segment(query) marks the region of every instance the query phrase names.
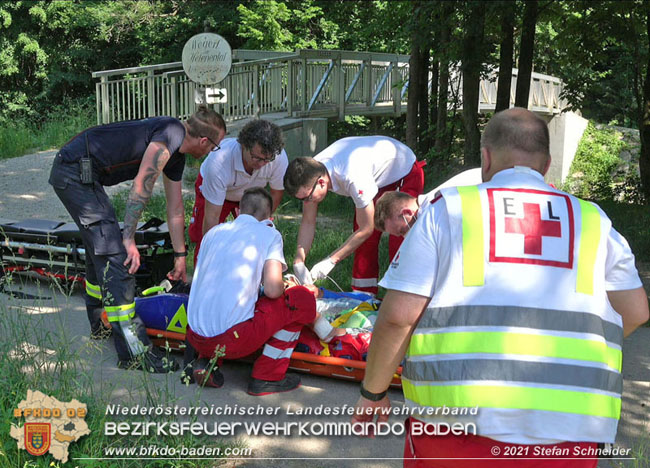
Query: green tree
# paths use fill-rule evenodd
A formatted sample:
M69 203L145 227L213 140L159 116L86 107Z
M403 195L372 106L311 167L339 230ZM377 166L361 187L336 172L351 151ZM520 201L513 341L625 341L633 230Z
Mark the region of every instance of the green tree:
M538 0L526 0L524 9L520 47L518 74L515 99L515 106L520 107L527 108L528 106L530 91L530 83L532 74L535 38L535 33L538 10Z
M647 60L645 68L645 77L643 89L643 105L640 113L639 126L641 137L641 152L639 161L641 181L643 192L647 199L650 199L650 52L647 56ZM645 11L646 33L647 41L650 42L650 2L645 0L642 6Z
M543 13L538 21L539 45L535 61L537 70L561 78L564 83L563 95L568 101L570 109L579 109L585 117L600 122L628 126L638 126L642 136L642 148L640 158L641 181L645 195L650 195L650 139L644 142L644 129L647 115L646 106L650 87L647 83L648 71L644 64L648 63L648 2L640 0L616 2L602 0L598 1L564 1L551 3L548 11Z
M459 44L460 41L455 41L453 37L453 25L457 23L456 12L456 5L452 2L441 2L439 14L440 21L437 23L439 27L439 33L435 35L436 40L432 46L432 50L433 60L438 62L439 73L437 103L436 130L434 146L434 151L437 156L450 153L451 140L454 134L449 127L448 122L449 113L448 108L448 103L450 79L450 64L459 54L458 46L454 47L454 44Z
M240 24L238 30L239 37L247 39L242 48L258 50L292 51L298 49L317 48L330 49L339 46L336 34L339 28L338 24L325 18L321 6L312 0L297 0L280 2L275 0L257 0L249 5L241 4L237 7L240 15Z
M465 132L464 156L466 165L473 167L480 165L480 132L478 128L478 107L481 72L484 66L485 56L479 44L483 44L486 16L485 5L475 1L468 1L466 5L465 20L465 35L463 41L462 68L463 90L463 120Z
M336 0L320 0L316 3L320 5L326 18L340 26L337 35L338 49L408 54L410 49L407 25L411 15L411 2L403 0L368 0L364 1Z
M66 0L38 1L0 1L0 117L27 115L38 116L54 105L71 98L91 96L95 92L91 76L92 71L127 67L178 60L185 42L192 35L203 31L205 21L237 47L242 41L237 41L236 26L238 19L236 8L238 2L219 2L180 0L160 2L130 0L116 1L101 0L72 2Z
M412 5L412 16L409 25L411 46L409 68L409 83L407 107L406 122L406 136L405 141L408 146L414 149L418 148L418 137L426 128L420 127L419 112L427 113L425 109L421 109L421 95L427 88L422 89L422 79L426 80L426 73L422 70L428 71L427 63L425 63L425 56L428 60L428 53L424 54L424 50L428 50L429 42L422 34L423 16L425 16L422 11L425 7L421 1L415 1Z
M510 108L510 102L513 62L514 40L514 26L516 7L516 3L509 1L500 1L501 11L500 17L501 36L500 47L499 72L497 88L497 98L495 108L495 112Z

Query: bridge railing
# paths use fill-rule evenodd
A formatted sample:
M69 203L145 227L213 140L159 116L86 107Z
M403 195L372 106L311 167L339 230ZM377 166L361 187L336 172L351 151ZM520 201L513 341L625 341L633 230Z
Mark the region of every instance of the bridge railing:
M405 112L408 86L408 55L328 50L301 50L294 53L266 51L234 50L231 72L223 81L213 86L227 89L228 103L212 105L229 122L270 113L284 113L293 117L319 116L344 118L347 114L364 114L398 115ZM196 110L195 95L198 90L196 84L188 79L183 70L181 61L165 64L95 72L91 76L99 80L96 84L97 120L99 124L162 115L174 116L182 119L190 116ZM529 108L539 113L557 113L564 107L559 96L563 85L559 79L533 72ZM481 82L479 109L483 111L493 110L496 102L496 73ZM517 74L516 68L513 72L511 102L514 102Z
M318 115L343 117L346 113L392 112L399 115L405 105L405 86L408 76L408 55L322 50L303 50L293 53L234 50L231 73L215 87L227 89L228 103L213 106L228 122L274 112L284 112L292 116ZM101 123L163 115L185 118L194 113L197 85L189 80L183 71L181 61L165 64L95 72L91 75L99 80L96 85L97 121Z
M561 95L563 84L559 78L534 72L532 74L528 105L528 109L539 114L547 114L549 115L560 112L567 104L566 100L562 99ZM481 81L480 85L479 102L479 112L492 111L495 109L497 96L498 67L490 72L487 78ZM518 74L518 69L513 69L510 94L510 104L514 106Z

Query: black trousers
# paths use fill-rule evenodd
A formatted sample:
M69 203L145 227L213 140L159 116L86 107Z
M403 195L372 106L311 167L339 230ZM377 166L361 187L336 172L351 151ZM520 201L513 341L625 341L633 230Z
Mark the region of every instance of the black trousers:
M58 153L51 169L49 182L78 227L84 244L86 265L86 282L100 287L102 296L86 294L86 305L91 331L97 330L103 308L119 308L125 311L121 321L109 318L113 329L115 346L119 360L127 360L145 351L151 346L144 324L135 312L134 296L135 290L135 280L123 264L126 258L126 252L122 243L121 231L112 205L102 185L96 181L92 184L81 184L79 163L65 163Z

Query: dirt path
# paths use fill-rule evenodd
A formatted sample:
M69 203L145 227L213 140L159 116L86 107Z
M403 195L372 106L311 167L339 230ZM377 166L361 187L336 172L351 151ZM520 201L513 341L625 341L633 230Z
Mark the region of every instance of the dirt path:
M50 170L56 151L44 151L38 153L0 161L0 219L19 220L30 218L37 218L72 222L70 217L48 182ZM131 186L131 181L105 188L110 196L120 191L129 190ZM163 189L162 177L158 179L153 193L162 193ZM193 189L184 186L184 196L193 196Z

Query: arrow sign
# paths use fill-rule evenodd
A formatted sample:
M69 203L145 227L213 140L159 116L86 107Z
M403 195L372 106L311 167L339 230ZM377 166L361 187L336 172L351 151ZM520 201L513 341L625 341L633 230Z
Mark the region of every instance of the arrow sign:
M211 88L207 87L206 90L206 104L212 104L227 103L227 92L226 88Z

